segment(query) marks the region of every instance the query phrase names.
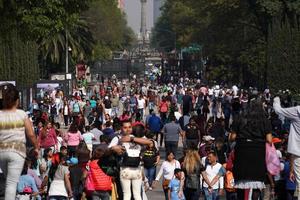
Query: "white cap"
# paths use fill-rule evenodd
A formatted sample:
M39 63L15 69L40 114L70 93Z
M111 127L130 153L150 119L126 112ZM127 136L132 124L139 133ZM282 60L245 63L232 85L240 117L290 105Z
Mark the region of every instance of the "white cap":
M203 136L203 140L206 141L214 141L216 139L209 135L206 136Z

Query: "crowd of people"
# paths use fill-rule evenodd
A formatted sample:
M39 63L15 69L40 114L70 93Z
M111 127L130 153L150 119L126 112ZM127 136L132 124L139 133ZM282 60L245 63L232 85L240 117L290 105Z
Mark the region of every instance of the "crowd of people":
M20 199L87 199L104 200L113 199L136 200L147 199L147 192L159 187L159 180L166 200L198 200L202 195L207 200L216 200L223 196L230 200L262 199L267 200L276 199L285 200L300 199L296 187L296 182L300 183L300 149L298 145L300 138L300 107L295 105L288 90L280 92L281 99L271 94L269 88L262 92L252 87L246 90L240 89L236 86L231 87L216 85L212 87L203 84L198 80L190 80L182 78L177 83L157 84L137 81L104 81L88 87L85 91L74 89L72 96L64 96L61 91L56 91L54 97L46 93L43 99L33 100L27 113L19 109L19 93L13 85L1 85L0 138L0 170L5 179L5 200Z

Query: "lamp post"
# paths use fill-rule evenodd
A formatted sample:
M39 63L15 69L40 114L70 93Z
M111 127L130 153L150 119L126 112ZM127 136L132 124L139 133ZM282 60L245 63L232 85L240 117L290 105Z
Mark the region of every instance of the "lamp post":
M72 92L72 81L71 83L72 76L73 75L69 74L69 52L72 51L71 47L69 47L68 43L67 30L66 28L65 39L66 39L65 44L65 58L66 56L65 64L66 75L65 77L68 82L68 88L69 96Z
M65 57L66 57L65 63L66 67L65 65L66 69L66 74L68 74L69 68L69 59L68 50L69 52L68 43L67 31L66 29L65 36L65 41L66 39L65 44L65 55L66 53Z

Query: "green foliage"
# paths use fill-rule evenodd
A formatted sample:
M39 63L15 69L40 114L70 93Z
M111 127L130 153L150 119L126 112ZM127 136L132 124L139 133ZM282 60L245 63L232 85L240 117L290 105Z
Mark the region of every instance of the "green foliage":
M93 60L106 60L111 59L112 55L111 49L109 47L98 42L94 47L92 57Z
M106 0L26 0L19 1L10 0L0 0L0 79L4 79L17 80L18 85L29 86L41 76L46 79L49 73L55 73L63 71L65 64L65 52L66 48L70 47L70 68L80 60L93 58L96 59L107 59L111 57L111 51L117 49L122 49L130 45L134 36L133 32L127 25L124 14L117 7L116 1ZM89 13L87 10L92 11L88 18L86 18L84 12ZM38 63L40 69L38 71Z
M268 71L269 77L269 81L274 89L289 89L296 93L300 93L299 85L300 75L300 32L298 28L294 28L288 23L282 23L275 19L273 23L272 29L270 29L270 36L268 42L269 64Z
M116 1L108 0L93 0L89 5L89 9L83 13L83 17L87 22L90 30L96 42L93 48L93 54L92 59L106 59L111 57L111 51L127 48L129 48L131 45L135 36L131 28L127 27L126 17L117 6Z
M177 36L177 43L182 47L186 47L193 43L204 45L203 56L208 59L207 69L208 73L209 81L220 80L242 85L245 86L256 86L262 88L268 85L277 89L280 84L275 83L273 76L276 66L280 65L284 68L293 68L294 73L298 72L299 64L297 56L289 56L290 65L280 63L278 59L278 50L284 48L288 43L290 55L299 54L298 45L299 25L300 1L288 0L249 0L245 1L233 0L167 0L162 10L162 15L153 30L165 28L175 32ZM161 46L160 43L174 44L174 39L165 33L155 31L159 33L153 35L152 43L159 49L170 50ZM290 89L295 88L297 84L296 80L290 81L279 73L277 78L283 82L287 82ZM274 24L274 19L278 20L279 25ZM274 44L278 44L278 47L274 48ZM277 49L277 51L270 51L270 49ZM273 60L275 56L277 61Z
M93 42L92 36L84 20L80 19L80 13L88 8L88 1L72 0L73 1L63 0L65 1L57 0L25 0L20 3L18 10L18 14L20 18L19 26L27 33L24 37L34 40L38 43L41 55L46 60L55 63L60 63L62 54L64 54L66 48L71 47L72 51L71 52L72 57L77 60L81 60L87 57L91 52L91 46ZM68 43L68 47L66 47L67 41Z
M0 80L15 80L19 88L32 87L32 85L39 77L39 69L37 59L37 45L33 42L25 42L21 40L20 33L15 29L13 29L6 33L7 34L2 34L0 38Z

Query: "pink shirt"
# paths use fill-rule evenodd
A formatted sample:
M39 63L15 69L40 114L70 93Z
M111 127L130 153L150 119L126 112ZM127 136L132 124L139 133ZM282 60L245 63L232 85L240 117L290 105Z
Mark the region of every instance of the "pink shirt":
M64 138L68 146L78 146L80 141L83 139L83 138L80 132L78 131L77 133L73 133L67 132Z

